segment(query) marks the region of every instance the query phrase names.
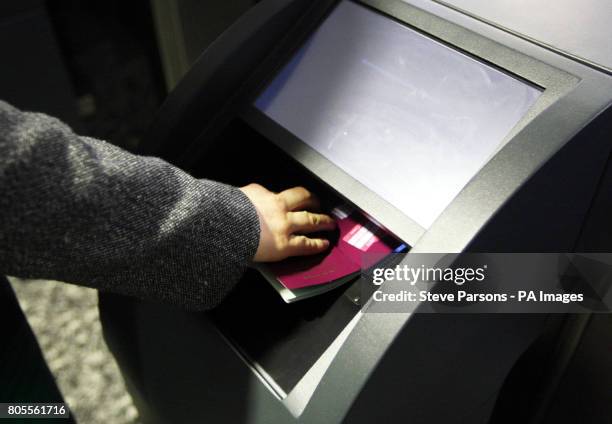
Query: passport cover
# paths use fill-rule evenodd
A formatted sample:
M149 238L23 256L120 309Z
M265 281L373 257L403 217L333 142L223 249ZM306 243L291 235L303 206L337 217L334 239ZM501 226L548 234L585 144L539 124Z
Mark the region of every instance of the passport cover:
M302 257L293 257L277 263L268 264L268 273L278 280L284 287L292 291L335 282L358 274L362 268L374 264L393 251L401 243L392 238L376 225L357 212L351 211L346 207L339 207L332 210L331 214L337 221L337 239L332 241L330 249L324 254ZM363 263L366 258L371 264Z

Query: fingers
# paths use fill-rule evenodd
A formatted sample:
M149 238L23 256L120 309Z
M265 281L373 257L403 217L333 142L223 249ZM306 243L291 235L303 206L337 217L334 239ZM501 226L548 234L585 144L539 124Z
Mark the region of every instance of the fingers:
M324 239L317 239L309 238L303 235L294 235L290 237L288 244L288 250L289 256L301 256L312 255L320 253L326 250L329 245L329 241Z
M284 201L288 211L303 210L303 209L314 210L318 210L320 206L318 199L306 189L302 187L295 187L279 193L279 197Z
M295 233L304 234L321 231L326 231L333 230L336 226L335 221L328 215L312 213L307 211L302 211L298 212L289 212L287 215L291 233Z

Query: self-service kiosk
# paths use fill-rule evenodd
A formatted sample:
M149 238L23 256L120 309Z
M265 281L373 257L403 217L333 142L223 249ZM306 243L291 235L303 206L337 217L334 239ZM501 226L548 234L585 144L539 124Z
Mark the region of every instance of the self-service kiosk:
M411 247L403 261L409 263L414 252L559 252L608 248L611 224L605 219L612 178L609 161L612 144L612 53L607 19L595 17L591 27L567 28L572 14L612 15L606 2L590 0L573 9L570 1L555 3L555 11L543 2L534 2L518 16L508 1L346 0L263 0L210 46L166 101L149 135L145 153L158 155L198 176L238 185L257 182L279 190L299 183L326 197L345 199ZM112 295L100 295L100 307L105 337L120 366L145 422L293 423L370 423L380 419L391 423L488 422L505 381L521 357L555 320L547 315L490 315L370 313L361 309L367 299L357 299L353 290L359 281L308 300L286 305L260 274L252 269L223 304L209 313L188 313Z

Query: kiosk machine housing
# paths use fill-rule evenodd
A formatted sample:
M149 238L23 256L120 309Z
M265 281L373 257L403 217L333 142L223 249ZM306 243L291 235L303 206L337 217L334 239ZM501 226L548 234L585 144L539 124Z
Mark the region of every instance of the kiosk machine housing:
M554 12L546 1L533 1L528 10L516 10L512 1L458 0L339 0L262 0L221 36L203 54L164 103L143 152L160 156L197 176L237 184L259 182L275 190L300 184L326 196L350 202L410 246L405 263L417 252L542 252L609 251L612 174L610 170L612 77L611 8L604 0L554 2ZM468 315L389 313L363 313L354 291L358 281L324 295L286 305L257 271L249 271L225 303L209 313L188 313L113 295L100 295L100 307L105 336L122 369L130 389L145 419L173 422L290 423L369 423L381 418L391 422L484 422L491 416L509 374L520 371L519 360L543 334L555 333L560 318L543 315ZM584 26L567 28L576 13L584 15Z

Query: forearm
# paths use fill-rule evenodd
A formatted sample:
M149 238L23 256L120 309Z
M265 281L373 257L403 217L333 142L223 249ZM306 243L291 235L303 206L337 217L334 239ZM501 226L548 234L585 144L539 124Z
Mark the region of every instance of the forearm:
M209 181L195 179L159 159L136 156L101 141L77 136L57 120L40 114L22 113L0 101L0 183L2 187L0 202L0 272L20 277L57 279L144 298L160 300L192 309L206 309L218 303L237 281L256 251L259 237L259 221L254 207L242 192L236 188Z

